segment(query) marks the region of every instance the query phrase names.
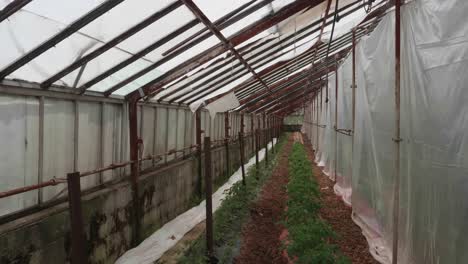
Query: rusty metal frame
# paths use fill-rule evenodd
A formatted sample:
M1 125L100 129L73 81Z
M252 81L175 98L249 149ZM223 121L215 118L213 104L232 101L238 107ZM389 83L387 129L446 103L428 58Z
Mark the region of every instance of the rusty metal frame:
M134 91L127 95L127 98L131 98L140 99L145 96L152 94L160 90L165 85L173 81L182 76L187 72L203 64L227 51L229 49L223 44L221 43L186 61L175 68L169 71L152 81L143 86L140 90ZM235 46L241 44L248 40L257 34L286 19L292 15L307 8L316 6L322 2L321 0L315 0L311 1L307 0L298 0L287 5L276 12L267 16L252 24L227 39Z
M31 0L17 0L15 1L14 1L5 6L1 11L0 9L0 23L7 19L18 11L23 7L33 1Z
M225 45L244 66L255 78L259 82L263 85L265 89L271 91L270 87L263 81L257 73L252 67L242 56L237 50L234 46L231 41L228 40L206 16L198 7L192 0L181 0L191 11L218 39Z
M4 68L0 72L0 81L18 69L42 54L79 30L116 6L123 2L125 0L107 0L83 16L73 22L64 29L41 44L13 62Z
M244 75L245 71L237 68L242 64L237 64L230 69L226 69L223 71L218 73L207 80L197 85L199 87L203 87L205 91L199 92L196 86L192 91L188 91L169 100L169 104L182 97L186 98L177 102L189 104L197 100L224 87L224 85ZM303 34L296 39L294 39L296 34L291 34L283 38L277 43L268 47L268 49L262 50L248 57L248 61L254 59L261 55L263 55L250 63L255 66L260 67L280 57L288 51L284 51L286 47L291 46L297 41L306 38L311 34L321 29L321 27L315 28L323 20L318 20L298 31L297 34ZM180 91L189 85L215 72L222 67L216 67L206 72L207 73L185 85L177 88L158 99L160 100L164 99L170 95ZM354 6L359 2L354 2L341 8L339 12L349 10L341 15L344 17L361 8L361 5ZM244 53L252 53L270 42L266 40L258 45L247 51ZM255 78L247 82L258 84ZM261 76L271 70L269 68L268 71L260 71ZM330 24L334 21L327 21L326 25ZM333 17L332 15L328 15L327 18ZM227 62L220 66L226 66ZM213 83L212 81L218 79L218 81ZM192 94L192 96L185 96L188 94ZM233 72L229 72L232 70L236 70ZM263 51L267 50L266 53ZM261 84L258 85L263 87ZM295 59L290 60L294 61Z
M89 62L120 43L121 42L139 32L165 16L180 7L183 3L176 1L171 4L160 10L159 10L139 23L133 26L98 48L75 61L41 83L40 86L41 88L46 89L52 85L52 84L73 71Z

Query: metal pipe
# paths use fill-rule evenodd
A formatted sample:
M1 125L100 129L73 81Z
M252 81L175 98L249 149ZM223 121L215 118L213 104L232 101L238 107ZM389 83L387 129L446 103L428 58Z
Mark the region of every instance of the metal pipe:
M394 168L395 178L393 194L393 223L392 264L398 263L398 240L399 234L398 230L399 226L399 222L400 178L400 144L401 140L400 123L400 84L401 64L400 60L401 52L401 41L400 14L401 0L395 0L395 132L394 139L393 139L395 147L395 163Z
M225 130L224 133L224 137L226 156L226 175L230 175L230 161L229 144L229 140L230 136L229 131L230 128L229 123L229 113L226 111L224 114L224 125Z
M245 176L244 159L244 147L243 132L240 131L239 133L239 137L240 153L241 173L242 171L242 183L245 187L246 183Z
M80 172L76 172L67 174L68 192L69 211L71 232L71 255L70 259L72 264L84 264L88 263L88 258L85 251L86 247L85 242L86 242L85 235L83 227L84 226L82 213L81 202L81 195L80 176Z
M266 115L264 111L263 114L263 140L265 148L265 167L269 166L268 165L268 145L267 132L266 119Z
M130 142L130 158L133 162L131 164L131 175L132 197L132 203L133 207L132 213L133 221L132 244L134 246L136 246L140 240L139 239L140 225L139 208L139 199L138 180L140 171L139 170L138 162L139 158L138 147L138 129L137 100L129 101L129 120Z
M337 179L337 175L338 147L338 100L338 67L336 67L335 70L335 123L334 127L335 133L335 148L334 159L335 157L334 166L335 171L334 176L334 180L336 183Z
M239 135L240 153L240 158L242 177L243 185L246 185L245 178L244 157L245 153L244 142L244 126L245 128L244 119L244 115L242 112L240 115L240 128Z
M205 169L205 185L206 207L206 238L207 256L211 264L214 257L213 240L213 226L212 203L212 189L211 166L211 142L210 137L204 137L205 163L204 161Z
M200 198L202 195L202 147L201 136L202 132L201 127L201 110L197 109L195 116L196 137L196 143L198 147L198 155L197 159L198 165L197 171L198 175L197 184L197 192Z

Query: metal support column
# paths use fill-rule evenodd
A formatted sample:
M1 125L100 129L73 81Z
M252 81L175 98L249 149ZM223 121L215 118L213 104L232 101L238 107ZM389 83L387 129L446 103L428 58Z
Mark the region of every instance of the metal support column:
M229 124L229 113L227 112L226 111L224 115L225 119L225 132L224 136L225 136L224 140L225 142L226 160L226 173L229 177L230 173L230 160L229 145L229 141L230 137L229 132L230 127Z
M212 173L211 166L211 142L210 137L204 137L205 163L204 161L205 169L205 184L206 206L206 247L207 251L206 253L210 263L213 263L214 256L213 241L213 226L212 203L212 184L211 171Z
M198 166L197 171L198 175L197 184L197 193L201 198L202 196L202 147L201 136L202 132L201 127L201 111L199 108L196 112L195 117L196 136L196 140L198 155L197 162L198 160Z
M239 140L240 158L241 167L242 177L242 181L243 185L246 185L245 177L245 173L244 162L245 164L244 157L245 153L244 146L244 116L245 115L241 114L241 122L239 134Z
M400 129L400 78L401 70L400 66L401 44L400 35L401 37L400 20L400 14L401 0L395 0L395 132L393 140L395 143L395 164L394 166L395 178L393 194L393 224L392 263L395 264L398 262L398 238L399 234L398 230L399 224L399 208L400 176L400 144L401 140Z
M255 140L254 140L256 144L255 145L255 155L256 163L257 177L258 179L259 162L259 152L260 140L259 129L257 128L254 134L255 136Z
M67 174L68 192L69 211L71 232L71 252L70 259L72 264L85 264L89 262L86 255L85 237L83 220L82 216L81 201L80 172L77 172Z
M131 176L132 198L133 207L132 210L133 215L132 245L135 246L139 243L140 224L139 209L139 196L138 187L139 169L138 162L139 158L138 143L138 128L137 101L129 101L129 114L130 148L130 158L132 162L131 167Z
M263 141L265 149L265 167L269 166L268 165L268 145L267 132L266 119L266 115L264 111L263 116Z
M337 177L337 168L338 148L338 101L338 67L339 66L335 67L335 123L334 127L335 133L335 143L334 162L334 180L336 183Z
M251 127L252 141L252 151L253 153L256 149L255 147L256 135L254 125L255 114L251 114L251 125L250 123Z

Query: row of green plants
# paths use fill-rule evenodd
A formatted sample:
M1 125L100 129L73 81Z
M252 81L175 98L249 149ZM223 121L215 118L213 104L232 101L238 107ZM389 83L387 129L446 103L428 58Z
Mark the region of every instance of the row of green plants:
M289 159L289 180L287 188L288 195L287 210L285 217L284 224L289 233L288 240L285 245L289 256L296 264L304 263L325 264L340 263L338 264L350 263L350 261L342 255L337 247L329 242L332 238L336 240L337 236L329 225L319 217L320 201L320 194L319 187L312 174L312 168L303 145L299 143L294 143Z
M266 167L264 160L259 163L259 169L257 170L255 165L248 170L246 180L246 187L240 181L236 183L228 190L225 198L220 207L214 214L214 238L215 256L220 263L232 263L234 257L239 253L242 227L249 215L249 209L251 202L255 200L264 182L267 180L276 164L276 153L280 152L285 141L285 137L281 137L278 143L275 147L275 152L269 151L269 162ZM205 234L196 239L185 253L179 260L178 263L195 264L203 264L207 263L206 252L206 245Z

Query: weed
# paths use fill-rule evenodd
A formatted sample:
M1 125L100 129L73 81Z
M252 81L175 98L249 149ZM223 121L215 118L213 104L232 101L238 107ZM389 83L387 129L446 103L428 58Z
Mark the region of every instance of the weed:
M228 190L222 204L214 214L214 236L215 254L220 263L231 263L234 257L238 253L240 245L240 234L242 225L249 216L249 209L251 202L255 200L260 189L266 179L270 176L272 171L276 164L276 159L270 159L269 165L265 168L264 160L259 163L259 170L256 169L255 165L248 170L246 180L246 186L243 186L241 181L237 182ZM179 259L178 263L197 264L206 263L207 259L205 255L206 251L206 245L205 234L196 239L183 256ZM286 137L282 137L275 148L279 150L285 142ZM269 155L273 158L273 154L270 150ZM279 151L275 151L277 154Z
M329 225L322 220L318 215L318 211L320 208L320 194L318 185L312 176L311 164L307 156L303 144L295 143L289 158L289 182L287 187L288 195L286 218L284 223L288 230L290 243L286 246L289 256L297 258L295 263L331 264L336 263L342 264L350 262L339 252L337 247L329 243L330 239L336 238L336 235Z

